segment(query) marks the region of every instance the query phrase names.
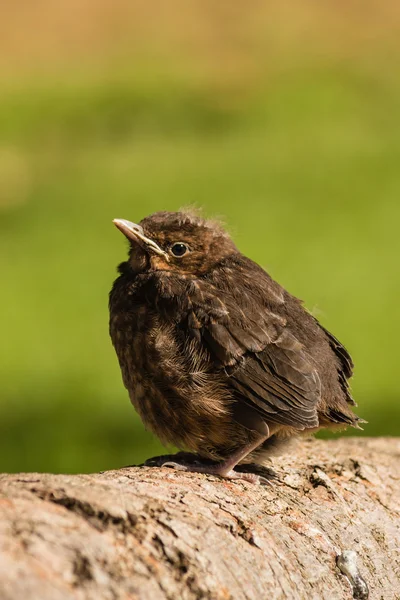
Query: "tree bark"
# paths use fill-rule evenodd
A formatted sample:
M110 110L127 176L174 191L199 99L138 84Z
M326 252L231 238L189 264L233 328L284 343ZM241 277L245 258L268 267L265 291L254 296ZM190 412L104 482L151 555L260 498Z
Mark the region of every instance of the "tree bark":
M274 467L282 484L265 487L200 474L184 473L167 468L131 467L92 475L5 474L0 476L0 600L86 600L245 599L338 599L367 598L376 599L400 599L400 439L347 438L334 441L304 440L292 454L274 459Z

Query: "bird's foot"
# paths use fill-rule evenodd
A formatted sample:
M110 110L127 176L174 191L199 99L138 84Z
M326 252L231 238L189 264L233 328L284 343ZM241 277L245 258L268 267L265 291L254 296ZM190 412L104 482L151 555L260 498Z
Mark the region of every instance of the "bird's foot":
M226 471L220 468L220 465L211 466L207 465L187 465L171 461L167 461L160 466L165 467L169 467L181 471L202 473L220 476L221 478L233 480L241 480L258 485L268 485L273 486L273 482L265 477L255 473L241 472L236 471L233 469Z
M240 480L259 485L266 485L273 486L277 479L276 475L273 471L257 465L242 465L236 470L228 467L227 461L216 463L210 460L200 458L197 455L181 452L177 454L157 457L150 459L143 464L146 466L156 466L173 468L180 471L202 473L216 475L226 479L235 480ZM263 472L261 474L254 472L255 470ZM244 470L247 466L251 470Z

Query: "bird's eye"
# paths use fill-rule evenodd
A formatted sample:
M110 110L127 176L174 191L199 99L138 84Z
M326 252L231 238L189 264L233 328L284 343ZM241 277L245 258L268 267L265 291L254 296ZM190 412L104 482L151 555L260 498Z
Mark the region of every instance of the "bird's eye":
M170 250L172 254L176 257L181 257L185 255L189 250L189 248L186 243L180 242L176 242L171 246Z

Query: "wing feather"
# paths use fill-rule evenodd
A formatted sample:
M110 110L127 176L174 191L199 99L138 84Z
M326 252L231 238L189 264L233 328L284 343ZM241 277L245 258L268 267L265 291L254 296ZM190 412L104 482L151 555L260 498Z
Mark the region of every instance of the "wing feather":
M228 383L237 399L255 408L269 421L292 426L301 429L318 426L317 406L321 393L321 385L315 365L304 347L287 325L286 319L279 315L264 303L249 302L248 296L244 295L242 305L240 298L220 289L216 289L210 282L198 282L195 292L190 296L190 308L187 323L193 337L199 340L226 373Z
M344 392L348 404L356 407L356 403L351 395L348 380L353 374L354 364L350 355L346 348L341 343L338 339L320 324L318 324L328 337L329 343L340 362L340 369L338 374L339 382Z

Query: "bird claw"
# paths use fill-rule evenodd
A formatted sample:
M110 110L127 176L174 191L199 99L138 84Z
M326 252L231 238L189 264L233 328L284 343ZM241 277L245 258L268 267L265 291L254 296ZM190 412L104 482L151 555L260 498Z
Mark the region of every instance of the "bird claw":
M161 467L168 463L172 463L178 465L185 465L189 466L193 464L198 464L201 462L199 456L195 454L183 451L173 454L164 455L153 457L148 459L140 466L157 467ZM211 460L209 464L213 464Z
M161 466L161 467L165 467L172 468L179 471L186 471L186 472L190 470L188 467L188 466L171 461L165 461Z
M260 485L274 487L276 482L273 480L258 474L254 473L245 472L232 470L227 474L223 476L229 479L233 479L240 480L257 485Z
M258 475L258 484L261 485L268 486L272 488L276 487L274 486L277 485L281 485L281 483L277 480L270 480L265 477Z

